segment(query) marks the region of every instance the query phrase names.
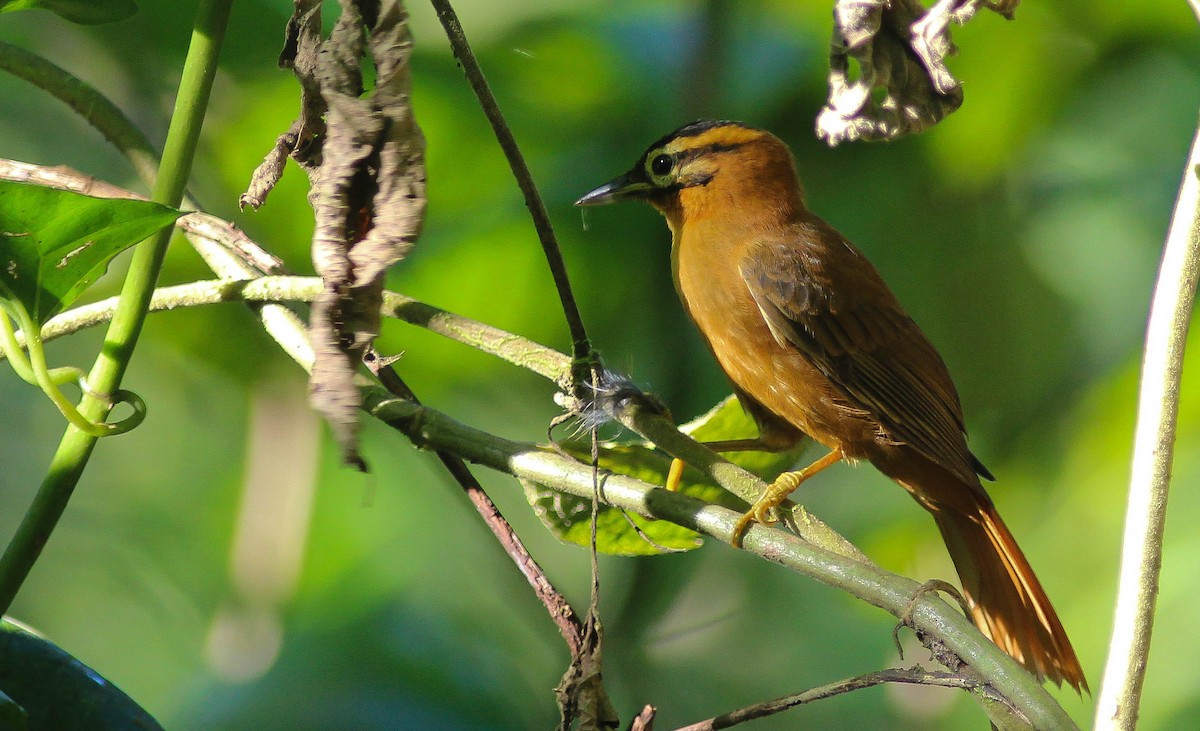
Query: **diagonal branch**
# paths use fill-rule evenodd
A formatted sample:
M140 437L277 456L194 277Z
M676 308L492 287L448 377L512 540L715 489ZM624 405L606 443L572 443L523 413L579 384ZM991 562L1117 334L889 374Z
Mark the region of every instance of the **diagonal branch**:
M0 69L16 76L51 94L68 105L88 122L128 159L138 175L149 187L153 187L158 171L159 159L158 154L142 132L105 96L93 87L62 68L33 53L0 41Z
M979 682L953 673L925 671L919 668L906 669L892 668L848 678L738 710L679 728L675 731L716 731L792 709L798 706L886 683L912 684L972 690L981 688Z
M584 645L584 626L573 608L550 581L541 567L531 555L519 537L460 457L440 449L436 455L463 490L497 540L522 573L558 628L574 661L581 655ZM386 389L396 396L419 406L420 400L394 369L389 359L381 356L371 348L364 359L369 369Z
M744 548L749 552L844 591L898 617L907 616L913 628L932 645L945 650L938 657L970 659L959 671L980 676L1015 710L1039 729L1075 728L1068 715L1030 674L983 636L960 613L938 598L924 598L914 609L910 605L919 584L832 548L826 548L778 529L755 524L746 534ZM470 461L588 499L594 495L592 466L534 445L511 441L465 426L432 409L396 399L375 385L363 385L365 410L403 432L418 446L446 451ZM318 280L292 277L267 277L246 281L255 276L254 268L222 241L206 239L192 231L190 239L216 273L239 281L202 282L161 290L153 302L163 307L223 301L256 300L266 330L300 366L311 369L312 351L301 319L279 301L308 301L321 288ZM607 504L656 519L667 520L727 542L740 514L624 476L611 474L604 482L600 498ZM517 336L390 293L384 304L432 330L473 345L488 343L514 363L534 364L531 370L557 381L571 364L566 356ZM656 439L669 440L670 421L646 409L638 409L634 398L625 408L632 409L630 420ZM111 303L96 303L87 319L75 316L83 307L61 315L74 319L75 330L86 321L96 325L111 314ZM737 468L727 464L711 472L721 485L738 493L745 488L730 481ZM701 467L706 449L686 453L681 446L678 454ZM234 230L241 238L238 247L253 250L257 245ZM995 720L1003 715L988 706L988 699L976 696ZM42 173L68 177L71 172L60 168Z

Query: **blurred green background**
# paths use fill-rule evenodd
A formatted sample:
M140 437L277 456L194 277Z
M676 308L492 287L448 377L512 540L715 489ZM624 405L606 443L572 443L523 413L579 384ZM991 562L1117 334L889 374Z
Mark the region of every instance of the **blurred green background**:
M771 129L793 145L811 204L869 255L948 362L962 394L974 450L999 478L991 492L1057 605L1095 690L1099 686L1111 621L1141 339L1154 272L1200 100L1198 24L1184 1L1023 3L1013 23L986 12L954 35L963 52L950 65L965 85L965 107L927 134L893 143L825 148L811 133L824 98L830 13L827 2L462 2L456 7L549 206L590 332L608 362L663 398L681 420L702 412L728 392L721 375L683 315L669 281L667 228L648 206L573 210L573 199L628 167L653 139L696 117L734 118ZM65 518L11 611L106 676L172 729L549 729L557 717L551 692L568 659L553 625L436 460L374 423L362 435L371 476L341 469L323 428L306 409L304 377L262 333L247 308L231 305L151 316L127 382L151 407L143 427L99 446ZM663 729L897 662L886 614L720 544L680 556L601 560L607 683L625 722L646 702L658 705ZM413 2L415 109L428 141L429 215L420 247L390 275L391 288L563 349L569 340L540 250L507 167L426 3ZM254 167L295 115L298 93L291 75L275 67L290 2L238 1L193 176L193 191L212 212L229 218L304 273L312 225L303 176L294 166L261 212L240 214L235 204ZM193 3L146 2L133 20L85 29L40 11L0 15L0 39L34 50L101 88L161 144L192 20ZM1200 575L1198 460L1199 375L1187 369L1159 612L1141 716L1145 728L1191 728L1200 716L1200 632L1193 599ZM495 360L400 323L386 325L382 349L406 352L399 370L424 400L462 420L513 439L541 440L554 409L549 384ZM901 490L871 470L837 466L798 497L885 567L921 579L954 575L933 523ZM66 166L141 190L127 164L60 103L16 80L0 76L0 156ZM749 728L982 728L983 714L960 693L889 686L856 693L756 723ZM0 539L7 540L35 491L64 424L48 402L0 366ZM479 470L487 488L562 590L586 607L588 556L549 537L529 510L515 481ZM90 364L99 336L89 332L49 348L54 364ZM163 276L168 284L210 276L194 254L178 241ZM1092 699L1058 694L1082 725L1090 724ZM120 265L93 292L114 294Z

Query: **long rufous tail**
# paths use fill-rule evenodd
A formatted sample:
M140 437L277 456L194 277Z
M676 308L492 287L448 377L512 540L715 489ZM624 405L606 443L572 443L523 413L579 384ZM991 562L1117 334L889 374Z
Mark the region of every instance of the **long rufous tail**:
M975 623L997 646L1019 661L1039 679L1048 678L1060 685L1064 681L1079 691L1090 691L1075 652L1051 603L1027 560L981 486L966 485L946 471L928 464L904 477L894 476L933 515L957 571Z

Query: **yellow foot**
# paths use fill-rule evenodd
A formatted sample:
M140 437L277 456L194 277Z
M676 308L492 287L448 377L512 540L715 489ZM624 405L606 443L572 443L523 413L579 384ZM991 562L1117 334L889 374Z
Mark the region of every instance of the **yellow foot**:
M733 532L732 545L737 548L741 548L743 535L753 521L765 525L773 525L778 521L771 514L796 488L807 476L800 472L786 472L781 475L772 483L768 487L764 493L738 521L735 525Z
M776 508L804 481L843 458L841 449L835 449L802 470L780 474L768 487L760 498L752 505L750 510L739 519L734 528L731 544L736 548L741 548L743 535L752 521L767 525L771 525L777 522L769 513Z
M665 489L672 492L678 492L680 489L680 485L685 464L683 460L677 458L673 458L668 474L665 485Z

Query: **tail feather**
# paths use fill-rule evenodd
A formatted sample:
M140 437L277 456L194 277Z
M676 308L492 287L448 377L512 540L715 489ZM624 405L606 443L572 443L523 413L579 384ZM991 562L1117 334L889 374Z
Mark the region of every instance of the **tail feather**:
M1060 685L1064 680L1078 691L1089 690L1079 662L1059 618L1025 557L1000 517L991 505L981 505L975 515L942 510L932 511L958 573L976 625L1004 651L1019 661L1039 678L1048 678Z
M975 623L997 646L1016 659L1040 679L1048 678L1060 686L1064 681L1080 692L1090 691L1076 654L1052 605L1029 563L980 484L967 485L949 472L923 460L923 465L889 463L887 472L911 493L933 516L957 571Z

